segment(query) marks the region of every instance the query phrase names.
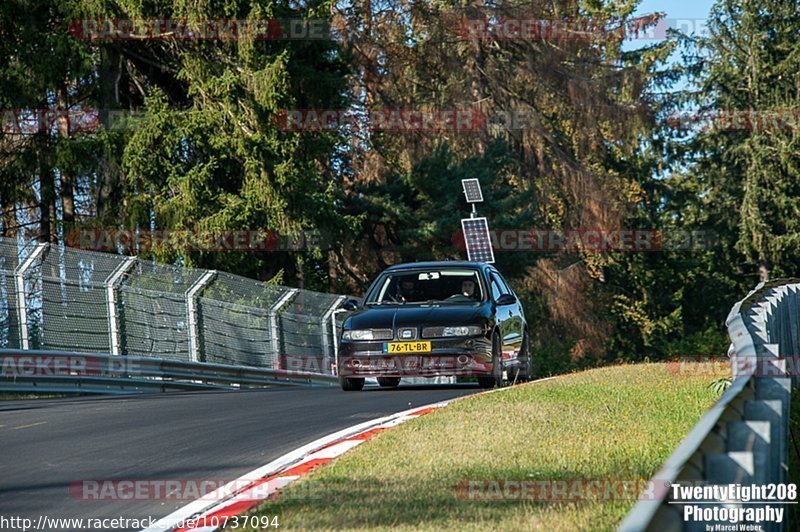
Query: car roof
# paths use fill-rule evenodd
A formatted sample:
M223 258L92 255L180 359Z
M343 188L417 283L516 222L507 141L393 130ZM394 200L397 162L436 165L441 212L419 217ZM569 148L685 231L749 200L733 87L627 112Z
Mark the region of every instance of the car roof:
M453 268L464 267L480 269L484 269L489 268L494 269L492 266L486 263L470 261L429 261L425 262L404 263L392 266L386 269L385 271L393 271L422 268Z

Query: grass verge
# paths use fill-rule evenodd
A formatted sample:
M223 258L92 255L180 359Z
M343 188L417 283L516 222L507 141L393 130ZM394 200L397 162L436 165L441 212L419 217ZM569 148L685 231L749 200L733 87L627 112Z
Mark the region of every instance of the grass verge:
M287 487L279 497L260 506L254 514L279 517L281 528L322 530L345 529L400 530L483 530L491 527L504 530L613 530L635 503L635 497L590 499L573 502L493 502L472 500L455 489L459 482L482 480L526 480L579 482L593 480L623 482L649 479L718 395L708 386L715 377L687 377L674 374L666 364L645 364L602 368L455 402L447 407L384 432L329 465Z
M0 401L20 400L37 399L49 399L67 397L67 394L54 393L50 394L44 393L13 392L12 392L0 393Z

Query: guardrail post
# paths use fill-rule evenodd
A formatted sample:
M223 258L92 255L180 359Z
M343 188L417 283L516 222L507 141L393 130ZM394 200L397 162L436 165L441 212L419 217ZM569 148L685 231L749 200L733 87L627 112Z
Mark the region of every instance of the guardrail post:
M787 378L758 378L756 381L756 400L773 401L777 400L781 402L781 417L778 422L778 432L774 447L779 457L779 465L778 478L768 482L785 483L788 476L788 453L789 431L789 410L791 398L791 379Z
M338 309L333 312L331 319L332 332L334 340L334 363L332 368L334 376L338 374L339 360L338 330L336 322L336 316L340 313L345 312L349 312L345 309Z
M328 335L327 326L328 320L335 315L336 310L346 298L345 296L339 296L323 315L321 321L321 331L323 351L322 367L327 368L330 363L331 348ZM336 339L335 320L333 323L333 332L332 336L334 344L336 347ZM334 359L336 355L334 352Z
M277 314L292 298L300 289L288 289L286 293L280 298L276 302L269 310L269 316L271 336L271 344L275 359L277 361L280 355L280 348L279 329L277 321Z
M199 361L200 349L198 330L197 307L197 294L211 283L217 274L215 270L209 270L204 273L186 292L189 344L191 360L195 362Z
M711 454L706 457L705 473L706 479L710 484L715 484L724 485L733 483L747 485L755 483L763 484L763 479L756 479L756 461L754 453L750 452L731 452L727 453L721 453ZM766 462L766 458L762 456L762 461Z
M783 403L779 400L747 400L744 404L744 419L750 421L765 422L769 424L769 441L771 442L770 461L769 471L773 473L781 472L781 457L779 443L784 435L782 428L783 420ZM772 478L768 482L780 483L780 478Z
M798 288L795 284L788 287L788 298L787 302L788 314L789 340L789 350L785 352L791 367L789 372L794 386L800 385L800 375L798 371L798 362L800 359L800 316L798 310Z
M760 467L756 466L754 476L756 483L763 483L774 482L769 477L770 468L768 466L772 461L770 446L772 441L771 428L771 423L766 421L746 421L729 422L727 426L728 434L726 449L728 453L749 452L753 454L756 463L761 463Z
M15 272L15 277L17 297L17 307L20 330L20 336L21 348L24 350L30 350L30 344L27 315L27 303L25 291L25 280L24 276L38 258L42 255L49 245L48 243L38 244L22 264L18 266Z
M117 308L117 284L120 279L133 268L137 261L137 257L128 257L109 275L105 282L107 306L108 317L109 321L110 347L110 351L111 355L121 355L121 343L119 327L119 314Z

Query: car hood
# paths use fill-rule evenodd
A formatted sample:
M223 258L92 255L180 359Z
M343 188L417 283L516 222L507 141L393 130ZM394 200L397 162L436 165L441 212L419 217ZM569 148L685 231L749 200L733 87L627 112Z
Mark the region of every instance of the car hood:
M351 315L347 320L346 325L347 329L367 329L409 327L419 327L465 325L479 324L487 315L487 304L479 305L463 305L419 306L415 305L401 306L374 306L359 311Z

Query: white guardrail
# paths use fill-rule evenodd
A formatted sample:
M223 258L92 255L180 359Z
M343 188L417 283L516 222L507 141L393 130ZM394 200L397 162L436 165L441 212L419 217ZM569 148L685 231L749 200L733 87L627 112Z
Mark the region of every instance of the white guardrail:
M732 343L728 351L733 374L733 383L704 415L676 449L652 480L652 496L645 501L642 497L619 527L620 532L732 530L730 520L699 520L685 519L684 508L690 504L674 498L675 484L687 486L761 485L786 482L788 470L789 418L792 383L797 384L797 366L800 343L798 312L800 303L800 280L783 279L760 284L732 308L726 322ZM794 528L797 524L786 525L786 516L789 505L776 502L775 507L783 509L783 522L764 522L761 529L765 531L780 531ZM748 508L748 503L729 499L709 501L701 506L707 509L720 508Z

